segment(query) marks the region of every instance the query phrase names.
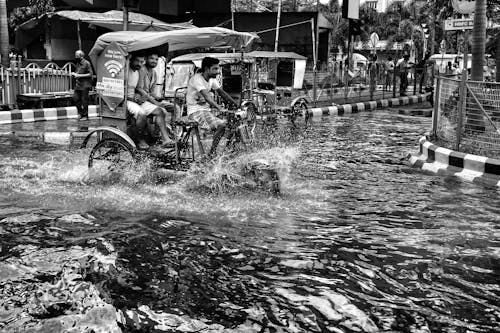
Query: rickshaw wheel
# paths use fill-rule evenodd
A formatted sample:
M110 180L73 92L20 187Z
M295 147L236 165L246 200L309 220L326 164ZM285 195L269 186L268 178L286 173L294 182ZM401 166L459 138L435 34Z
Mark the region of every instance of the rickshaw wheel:
M93 148L89 156L88 167L105 171L118 171L132 165L136 162L136 157L133 148L114 138L107 138L98 142Z

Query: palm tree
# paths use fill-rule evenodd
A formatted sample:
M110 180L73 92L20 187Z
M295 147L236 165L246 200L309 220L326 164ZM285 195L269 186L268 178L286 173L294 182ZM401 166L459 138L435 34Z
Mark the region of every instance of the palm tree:
M0 0L0 48L1 62L3 66L9 66L9 37L8 26L7 7L6 0Z
M486 25L487 21L486 16L486 0L476 0L475 6L474 23L472 34L472 62L471 79L475 81L483 81L483 66L485 50L486 38Z

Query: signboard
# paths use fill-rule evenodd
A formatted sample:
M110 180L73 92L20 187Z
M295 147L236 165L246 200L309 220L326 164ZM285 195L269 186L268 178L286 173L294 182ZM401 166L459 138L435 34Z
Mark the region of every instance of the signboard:
M451 0L451 3L455 11L461 14L470 14L474 12L475 8L475 0Z
M473 25L474 25L473 19L448 19L450 20L445 20L445 31L456 30L469 30L473 29Z
M359 19L359 14L360 0L343 0L342 7L342 18L351 19Z
M110 109L114 111L119 104L124 100L124 91L125 89L124 82L125 60L126 62L125 53L114 41L107 46L99 56L97 60L97 80L96 89Z
M377 33L376 34L375 32L370 35L370 41L373 49L376 49L376 47L379 41L379 37Z

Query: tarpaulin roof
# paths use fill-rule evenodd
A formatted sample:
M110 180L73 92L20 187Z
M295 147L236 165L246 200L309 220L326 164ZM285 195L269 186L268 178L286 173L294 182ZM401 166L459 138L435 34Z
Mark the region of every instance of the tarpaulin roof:
M28 30L32 29L37 25L39 21L47 17L58 16L66 19L83 22L106 28L113 31L123 30L123 12L118 10L113 10L102 13L81 11L77 10L64 10L51 13L47 13L39 17L31 19L19 26L19 29L24 30ZM137 13L129 12L128 30L139 31L167 31L181 29L192 28L197 27L188 22L178 23L166 23L146 15Z
M174 63L177 62L188 62L193 61L191 62L200 61L206 57L210 57L218 59L222 64L231 63L236 63L242 60L242 56L241 52L236 53L192 53L179 56L170 60ZM249 53L244 53L243 58L244 62L254 62L254 58L249 56Z
M78 10L71 10L69 11L59 11L52 14L68 19L78 21L78 20L106 28L113 31L123 30L123 12L118 10L112 10L102 13L80 11ZM166 23L164 22L144 14L129 12L128 15L128 30L139 31L167 31L181 29L192 28L197 27L188 22L180 23Z
M120 46L125 52L129 52L156 47L168 43L169 51L185 50L195 48L205 48L228 47L238 49L248 47L253 41L258 39L257 35L245 32L239 32L232 30L219 27L206 27L204 28L196 28L159 32L123 31L112 32L101 35L96 41L94 46L89 53L90 57L95 64L97 57L110 43L114 42Z
M274 58L295 59L300 59L305 60L308 58L306 57L293 52L283 52L263 51L253 51L246 54L251 57L266 58Z

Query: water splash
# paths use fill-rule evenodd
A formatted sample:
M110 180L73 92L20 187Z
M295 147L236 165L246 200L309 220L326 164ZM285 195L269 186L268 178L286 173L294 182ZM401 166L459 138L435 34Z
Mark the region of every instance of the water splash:
M215 159L209 164L205 165L201 164L193 167L188 172L182 183L188 190L203 191L214 193L243 192L250 189L254 190L257 186L254 179L245 176L246 172L251 168L257 164L263 166L268 169L276 171L279 178L281 188L285 189L291 168L298 157L300 153L298 148L282 148L276 147L270 149L260 150L236 156L232 156L223 155Z

